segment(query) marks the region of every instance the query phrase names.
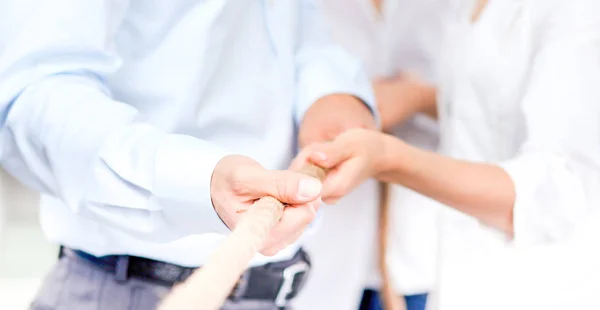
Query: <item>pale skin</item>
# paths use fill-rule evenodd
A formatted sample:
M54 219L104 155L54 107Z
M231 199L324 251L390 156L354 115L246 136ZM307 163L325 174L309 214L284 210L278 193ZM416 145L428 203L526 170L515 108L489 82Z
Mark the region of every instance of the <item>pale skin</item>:
M509 236L513 236L513 208L515 200L515 192L514 185L509 175L501 168L492 164L476 163L454 159L414 147L390 135L371 130L356 129L347 131L331 142L316 144L304 150L294 161L293 168L308 161L314 163L330 170L323 184L322 198L324 202L334 203L368 178L374 177L382 181L402 185L474 217L488 225L504 232Z
M271 231L261 253L265 255L274 255L282 249L296 241L307 227L313 220L321 202L320 198L322 187L321 181L295 171L279 171L267 170L257 162L247 157L239 155L229 155L220 160L214 169L211 181L211 196L214 208L222 220L230 229L234 229L243 214L238 211L247 209L260 198L267 196L271 196L288 205L283 212L282 218ZM311 106L305 115L300 126L299 141L302 146L331 140L344 131L354 128L375 129L375 122L372 113L362 101L355 97L344 94L333 94L321 98Z

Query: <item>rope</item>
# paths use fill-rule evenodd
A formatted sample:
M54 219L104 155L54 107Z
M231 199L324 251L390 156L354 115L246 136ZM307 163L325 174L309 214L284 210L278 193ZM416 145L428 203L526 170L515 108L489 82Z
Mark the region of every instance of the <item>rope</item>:
M379 184L379 219L378 242L378 263L382 284L380 290L381 301L385 310L406 310L406 304L404 299L399 297L399 296L391 283L387 262L387 251L389 244L390 205L390 184L381 182Z

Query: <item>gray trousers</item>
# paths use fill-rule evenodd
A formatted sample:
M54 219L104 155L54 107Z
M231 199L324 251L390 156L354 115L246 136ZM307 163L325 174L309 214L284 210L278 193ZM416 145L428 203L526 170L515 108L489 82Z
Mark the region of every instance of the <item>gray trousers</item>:
M80 258L65 256L59 260L45 279L36 297L31 305L30 310L151 310L156 309L161 299L169 292L170 288L165 286L132 278L124 282L119 282L114 279L114 275ZM221 310L279 310L272 302L248 300L243 300L236 302L227 301Z

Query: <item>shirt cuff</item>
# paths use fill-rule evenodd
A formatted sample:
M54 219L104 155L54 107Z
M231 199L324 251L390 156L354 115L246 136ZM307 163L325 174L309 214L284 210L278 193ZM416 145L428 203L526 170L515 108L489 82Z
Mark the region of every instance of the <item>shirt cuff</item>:
M198 218L198 226L202 232L211 232L223 234L227 234L231 231L222 221L213 207L210 190L213 171L218 162L224 157L231 154L215 145L189 136L179 135L169 135L161 144L157 151L156 160L155 182L153 191L156 197L169 200L182 201L180 208L192 208L190 215ZM183 214L187 212L176 212Z
M366 104L373 114L378 128L381 124L373 90L371 84L360 63L344 53L338 57L332 57L322 61L314 61L309 64L302 67L299 77L298 83L298 93L295 112L295 120L297 124L301 124L305 114L310 107L321 98L334 94L348 94L356 97Z
M539 222L541 217L536 216L536 210L533 209L536 203L538 192L538 188L542 177L546 175L545 165L539 164L544 160L538 156L521 156L514 159L499 164L499 166L505 170L512 180L515 188L515 202L513 208L513 239L511 243L516 246L526 246L534 244L539 244L548 241L546 237L540 233L544 224Z

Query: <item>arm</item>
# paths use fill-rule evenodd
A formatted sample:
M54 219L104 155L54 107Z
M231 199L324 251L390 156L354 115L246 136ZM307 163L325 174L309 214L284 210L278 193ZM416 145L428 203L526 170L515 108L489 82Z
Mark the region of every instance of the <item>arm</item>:
M314 0L298 0L299 16L298 47L296 51L295 59L297 74L297 93L295 105L295 119L300 128L299 139L302 146L313 142L332 139L347 128L375 128L378 118L378 114L373 93L371 86L359 60L348 53L339 46L334 44L330 37L320 9Z
M114 100L103 79L119 69L121 60L112 48L114 32L119 27L129 1L85 0L43 1L37 9L37 13L9 45L0 59L0 109L2 113L0 139L1 160L4 167L21 181L41 192L58 197L77 214L103 222L153 240L169 240L185 234L207 232L228 232L211 205L210 192L211 175L216 164L227 153L210 143L187 136L168 134L144 122L144 116L128 104ZM170 202L168 209L162 207L164 202ZM164 235L167 226L171 234Z
M397 183L438 201L477 218L487 224L500 229L511 236L513 232L512 213L515 199L515 192L513 183L508 173L497 165L481 163L475 163L457 160L434 153L416 148L390 136L385 136L386 142L386 148L381 160L380 172L377 177L387 182Z
M373 82L373 87L378 105L382 127L386 132L392 129L396 126L403 123L418 113L423 113L434 119L437 119L437 91L435 87L424 82L415 77L402 75L396 77L377 80Z
M499 166L461 161L416 148L391 135L369 130L354 129L341 134L333 143L315 144L305 150L294 160L293 168L298 167L308 160L330 170L324 184L323 201L327 203L333 203L345 195L358 185L368 178L375 177L385 182L399 184L471 215L510 234L512 233L512 208L515 196L512 182L508 174Z

